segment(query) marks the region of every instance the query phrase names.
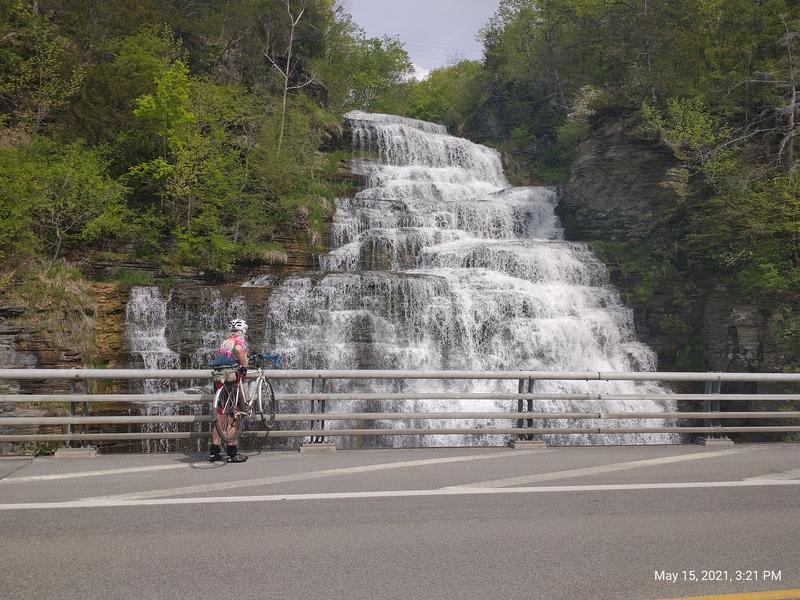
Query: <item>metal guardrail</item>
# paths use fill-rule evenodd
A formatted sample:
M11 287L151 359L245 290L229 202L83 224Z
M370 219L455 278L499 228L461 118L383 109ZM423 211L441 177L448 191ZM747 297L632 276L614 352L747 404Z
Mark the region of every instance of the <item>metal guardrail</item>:
M746 382L800 384L800 374L760 373L566 372L518 371L494 372L485 371L279 370L269 372L272 380L312 380L311 393L276 394L279 403L309 403L310 412L294 412L275 415L277 423L308 423L308 428L244 432L248 436L267 438L309 438L316 443L328 437L346 437L502 434L514 436L519 440L530 440L543 434L596 434L667 433L700 434L712 438L734 433L800 432L800 425L786 424L787 420L800 419L800 411L722 411L721 402L771 402L800 403L800 394L722 394L721 387L723 382ZM0 394L0 404L70 403L71 416L1 416L0 442L24 442L171 439L193 439L209 437L208 431L103 432L102 425L207 424L212 420L208 414L174 415L104 416L92 415L90 408L110 403L136 405L163 403L182 405L210 404L213 395L207 393L111 394L89 394L73 392L47 394ZM518 380L518 392L449 392L325 393L325 383L334 380ZM59 380L75 384L96 380L151 380L155 379L205 381L212 377L208 370L80 369L0 369L0 380ZM534 382L543 380L706 382L706 394L596 394L534 393ZM398 402L420 400L517 402L515 411L512 403L508 411L374 412L326 412L326 402ZM703 403L703 411L637 412L533 412L535 400L570 401L629 401L665 400ZM326 422L449 421L478 420L512 422L516 426L490 425L475 427L414 427L326 428ZM657 420L704 420L704 426L681 426L674 423L650 427L614 427L612 422L624 419ZM6 427L63 426L65 433L4 433ZM785 422L776 426L722 425L722 420L780 420ZM564 421L609 421L609 426L563 426ZM534 426L534 422L546 423L550 421L562 422L554 426ZM77 404L82 404L81 415L76 414ZM73 431L73 426L80 426L81 432Z

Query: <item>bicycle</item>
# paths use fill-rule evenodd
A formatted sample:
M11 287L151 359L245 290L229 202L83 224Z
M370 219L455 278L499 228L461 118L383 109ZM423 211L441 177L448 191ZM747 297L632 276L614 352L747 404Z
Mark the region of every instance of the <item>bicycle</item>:
M269 365L273 368L280 369L280 356L276 354L255 354L248 357L249 364L256 368L257 375L253 383L256 387L256 394L249 396L236 361L224 362L218 360L212 361L213 381L220 386L216 391L210 409L216 431L225 443L231 445L238 440L247 423L254 423L259 417L267 432L275 427L277 406L271 380L265 375Z

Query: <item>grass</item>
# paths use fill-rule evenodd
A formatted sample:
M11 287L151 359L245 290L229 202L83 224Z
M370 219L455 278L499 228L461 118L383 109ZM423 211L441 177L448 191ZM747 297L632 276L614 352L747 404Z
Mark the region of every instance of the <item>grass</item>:
M152 274L144 270L127 268L120 268L113 277L113 281L122 285L141 286L154 285L154 280Z
M88 290L88 284L83 280L79 270L65 261L59 260L26 264L15 271L13 283L3 288L11 303L22 308L22 313L17 319L20 324L38 333L54 347L74 349L85 357L91 356L95 349L95 337L94 332L96 305Z

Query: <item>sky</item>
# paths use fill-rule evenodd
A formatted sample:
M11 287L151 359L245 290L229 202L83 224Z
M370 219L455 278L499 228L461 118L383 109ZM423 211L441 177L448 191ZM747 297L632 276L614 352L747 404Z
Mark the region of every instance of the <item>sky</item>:
M464 59L481 59L483 46L476 39L476 34L496 11L499 0L344 0L343 4L358 25L371 37L398 36L415 66L417 78L422 78L432 69L447 65L451 58Z

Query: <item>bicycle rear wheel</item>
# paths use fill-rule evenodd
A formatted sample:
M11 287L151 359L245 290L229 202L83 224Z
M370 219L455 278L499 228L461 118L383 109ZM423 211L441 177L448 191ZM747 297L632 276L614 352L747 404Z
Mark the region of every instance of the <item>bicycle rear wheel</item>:
M232 389L228 386L223 386L216 392L212 406L212 413L216 418L213 423L216 430L223 442L232 445L236 442L241 432L241 419L237 417L235 410L235 388Z
M269 379L261 378L258 385L258 392L257 396L258 402L258 410L265 427L269 430L275 427L276 402L273 388Z

